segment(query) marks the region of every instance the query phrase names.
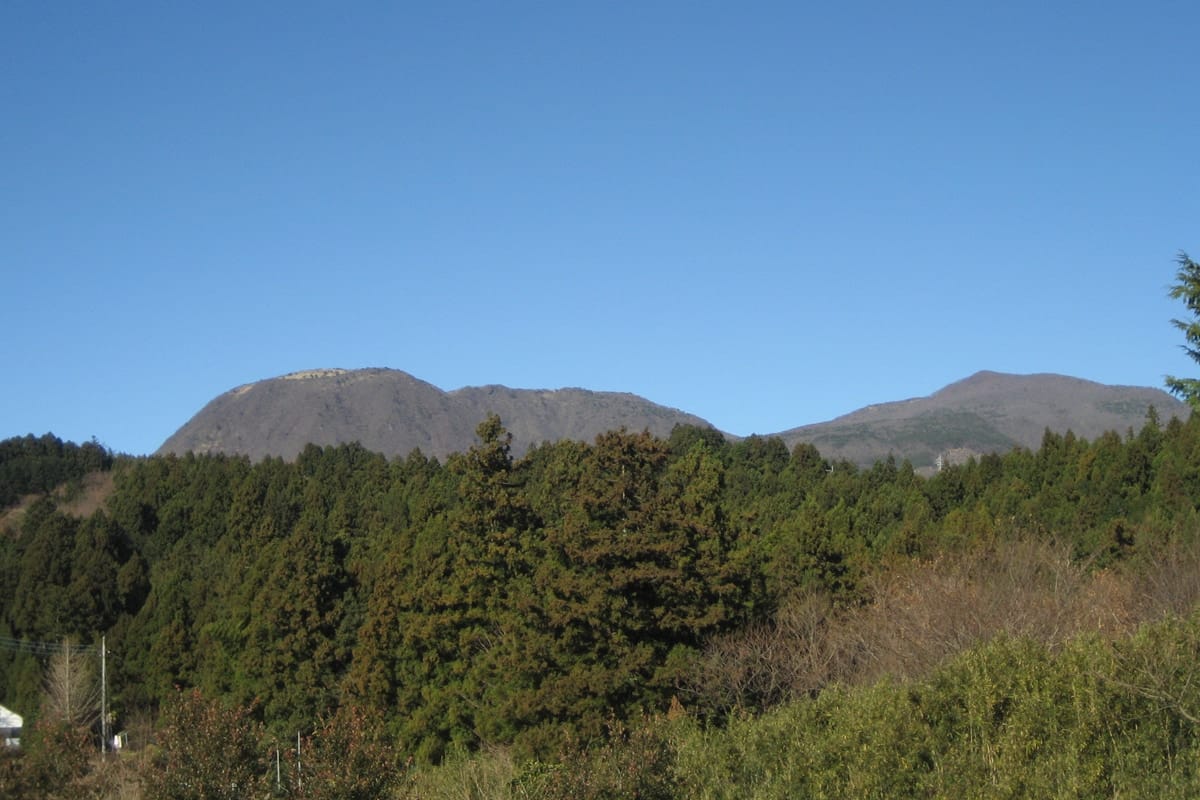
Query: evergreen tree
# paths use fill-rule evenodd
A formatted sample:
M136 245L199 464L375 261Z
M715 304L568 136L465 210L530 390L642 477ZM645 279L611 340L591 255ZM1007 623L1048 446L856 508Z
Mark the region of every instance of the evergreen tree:
M463 455L452 456L446 467L458 480L459 503L447 513L445 525L428 525L414 547L416 589L409 609L400 618L403 655L398 667L401 686L400 707L413 711L404 726L408 736L422 743L423 752L436 757L447 741L475 744L512 738L511 718L501 710L508 701L514 675L502 673L500 652L516 646L513 604L526 593L529 580L525 551L538 523L524 495L521 476L511 455L511 436L504 428L498 416L490 415L476 428L480 442Z
M239 701L261 700L265 719L280 732L308 727L336 705L336 686L348 657L337 636L348 579L319 510L307 508L290 535L263 549L255 572L263 581L244 586L243 602L249 610L238 653Z
M1185 252L1180 252L1177 257L1178 269L1176 275L1176 283L1172 285L1169 295L1172 299L1182 300L1192 319L1171 319L1172 325L1184 333L1185 342L1181 347L1193 361L1200 362L1200 265L1187 256ZM1193 408L1200 407L1200 379L1167 376L1165 382L1168 390L1190 404Z

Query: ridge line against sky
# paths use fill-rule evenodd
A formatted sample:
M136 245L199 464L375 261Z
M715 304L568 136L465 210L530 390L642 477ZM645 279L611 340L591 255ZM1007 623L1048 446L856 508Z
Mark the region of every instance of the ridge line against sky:
M1200 254L1194 32L1200 28L1200 7L1186 2L1014 3L531 3L406 3L0 4L0 176L0 263L6 291L0 438L49 431L76 442L94 437L119 452L150 453L212 398L236 386L307 368L389 366L448 391L470 385L626 391L697 415L732 434L769 433L830 419L870 404L926 395L978 371L1064 374L1105 383L1162 387L1164 374L1197 375L1169 321L1187 310L1167 297L1178 250Z

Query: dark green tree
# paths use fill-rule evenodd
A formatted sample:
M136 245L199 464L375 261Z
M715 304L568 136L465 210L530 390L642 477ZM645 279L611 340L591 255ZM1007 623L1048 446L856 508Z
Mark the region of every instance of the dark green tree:
M414 542L412 597L398 616L401 654L395 665L398 688L397 707L407 714L400 734L424 757L437 758L444 743L474 744L511 739L510 717L501 712L512 689L513 675L499 672L500 654L518 643L512 640L519 623L513 617L514 601L528 594L527 538L539 526L524 494L522 475L511 457L511 436L503 427L499 417L492 414L476 428L480 442L463 455L451 455L446 468L458 480L458 504L441 520L425 526Z
M1176 283L1172 285L1169 295L1172 299L1182 300L1191 315L1191 320L1171 319L1172 324L1184 334L1185 342L1181 347L1194 361L1200 362L1200 264L1190 259L1186 253L1180 252L1177 257L1178 269L1176 275ZM1200 379L1166 376L1165 383L1169 391L1190 404L1193 408L1200 407Z
M339 562L336 546L320 514L309 507L305 511L289 536L263 549L260 560L252 574L262 577L260 582L242 587L248 596L240 600L249 613L245 623L237 665L238 691L247 693L243 700L261 699L264 717L275 727L284 731L307 727L335 706L336 682L349 658L337 635L344 597L350 582Z
M576 485L567 490L574 506L533 545L540 556L528 600L513 596L515 617L526 621L525 630L508 641L521 643L521 651L508 652L508 674L520 678L510 704L511 713L522 723L519 743L537 751L564 726L585 739L603 735L609 716L626 719L640 707L665 709L675 689L681 665L707 636L726 629L742 619L748 581L744 561L732 552L733 537L720 506L724 467L704 440L697 440L686 454L671 462L666 443L647 434L603 433L586 452Z

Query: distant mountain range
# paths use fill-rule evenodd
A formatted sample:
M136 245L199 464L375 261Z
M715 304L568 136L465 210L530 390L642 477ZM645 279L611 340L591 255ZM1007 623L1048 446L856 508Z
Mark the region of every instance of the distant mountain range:
M292 460L308 442L324 446L356 441L388 456L406 455L415 448L439 458L468 449L475 441L475 427L489 413L498 413L512 435L517 455L536 444L563 439L589 441L602 432L622 427L666 437L677 424L713 427L702 418L626 393L596 392L583 389L527 390L495 386L469 387L447 392L397 369L324 369L294 373L237 387L215 398L161 446L157 454L194 452L244 454L255 460L272 455ZM1052 374L1022 375L981 372L926 397L872 405L833 420L764 435L778 436L790 447L801 442L813 443L826 459L846 459L865 466L891 454L930 472L939 459L953 461L989 452L1004 452L1017 445L1037 449L1046 428L1091 439L1107 431L1140 430L1152 405L1164 423L1172 416L1187 417L1189 408L1162 390L1144 387L1113 386Z

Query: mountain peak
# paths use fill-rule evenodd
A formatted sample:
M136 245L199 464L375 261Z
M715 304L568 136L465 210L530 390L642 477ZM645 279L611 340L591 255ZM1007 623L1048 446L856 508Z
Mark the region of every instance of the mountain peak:
M1188 407L1160 389L1109 385L1054 373L1012 374L985 370L948 385L926 397L872 405L828 422L792 429L779 435L791 446L804 441L815 445L825 458L846 459L865 466L891 453L908 460L919 468L932 469L943 453L978 454L1006 451L1014 447L1038 448L1046 428L1062 433L1070 430L1082 438L1093 439L1108 431L1140 430L1152 405L1164 419L1189 416Z
M255 459L271 456L293 459L309 442L321 446L356 442L389 456L403 456L418 448L426 455L440 457L467 450L475 442L474 429L489 413L498 413L512 436L518 455L533 445L565 438L587 440L619 426L667 437L676 423L712 427L700 417L656 404L631 394L592 392L584 389L524 390L501 386L465 387L448 393L401 370L377 368L351 370L327 368L299 371L237 387L212 400L159 448L158 453L211 452L245 455Z

